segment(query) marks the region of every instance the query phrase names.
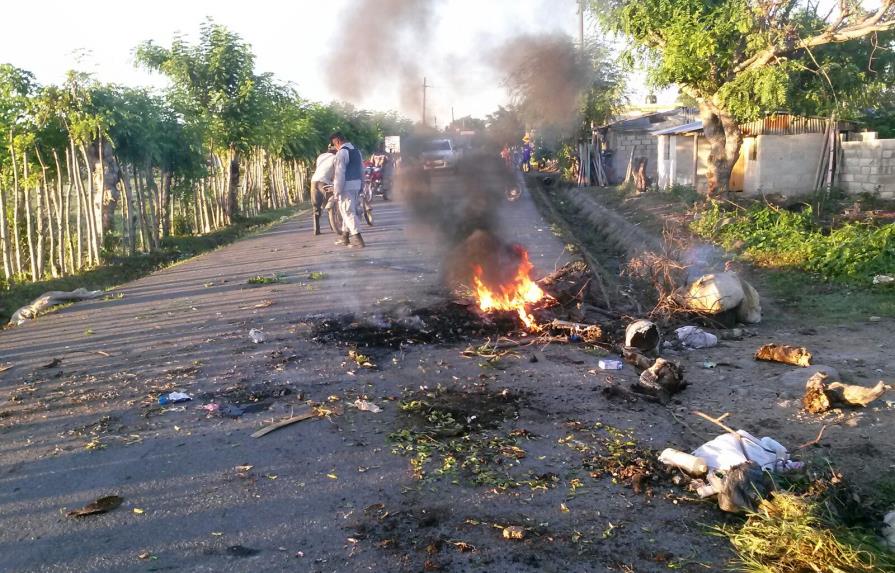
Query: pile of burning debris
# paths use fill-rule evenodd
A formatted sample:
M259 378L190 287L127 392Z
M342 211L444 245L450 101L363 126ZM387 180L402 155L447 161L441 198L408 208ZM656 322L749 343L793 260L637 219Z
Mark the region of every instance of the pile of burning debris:
M318 342L365 347L398 349L411 344L425 344L465 342L474 338L508 336L543 337L548 341L598 342L604 338L604 330L597 321L615 320L615 315L592 304L591 274L584 262L572 262L538 281L531 279L532 265L525 250L517 250L518 262L515 271L505 282L491 281L481 265L475 265L470 287L454 291L452 299L427 307L397 313L393 316L358 316L351 314L323 317L311 323L311 338Z

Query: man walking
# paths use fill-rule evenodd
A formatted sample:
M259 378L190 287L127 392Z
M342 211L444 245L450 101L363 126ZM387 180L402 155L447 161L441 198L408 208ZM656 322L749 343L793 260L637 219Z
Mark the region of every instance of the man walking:
M320 234L320 217L326 201L326 193L325 186L333 184L336 148L331 147L326 151L317 157L315 171L311 179L311 200L313 212L313 231L315 236Z
M341 132L335 132L330 136L330 141L337 150L334 163L334 176L333 181L334 195L339 207L343 222L342 237L336 244L354 247L366 247L359 231L356 211L363 184L363 166L361 153L351 144Z

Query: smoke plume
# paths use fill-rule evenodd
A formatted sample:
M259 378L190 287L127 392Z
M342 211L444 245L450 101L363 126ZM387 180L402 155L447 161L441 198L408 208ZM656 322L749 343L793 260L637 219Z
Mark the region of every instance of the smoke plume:
M338 43L330 53L326 66L329 87L338 97L349 100L358 100L371 91L398 86L400 98L400 108L406 112L418 112L421 107L421 85L423 74L420 61L428 43L435 12L439 4L439 0L360 0L350 4L348 10L339 15L339 28L344 31L337 38Z
M519 108L527 123L540 127L549 126L565 129L573 128L579 113L582 95L591 84L592 72L586 58L568 35L558 34L529 34L513 38L494 51L493 66L501 73L512 100Z

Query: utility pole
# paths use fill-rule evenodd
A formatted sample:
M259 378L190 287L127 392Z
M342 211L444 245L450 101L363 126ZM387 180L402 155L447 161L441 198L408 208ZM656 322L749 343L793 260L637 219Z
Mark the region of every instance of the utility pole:
M427 84L425 76L422 87L423 91L422 104L422 125L426 125L426 89L433 86Z

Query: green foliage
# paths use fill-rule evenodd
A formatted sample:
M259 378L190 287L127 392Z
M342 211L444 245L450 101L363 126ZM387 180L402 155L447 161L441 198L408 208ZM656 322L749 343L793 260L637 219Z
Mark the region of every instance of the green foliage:
M868 284L875 274L890 272L895 266L895 225L878 226L871 223L848 223L830 230L822 229L814 220L812 207L806 206L801 212L793 212L761 204L755 204L746 209L727 211L717 203L713 203L698 214L690 228L699 235L715 241L727 249L738 251L747 259L760 265L775 268L792 267L818 274L825 278Z
M784 110L796 113L828 115L835 110L842 117L855 119L865 114L867 107L877 107L881 95L891 93L895 59L892 31L873 32L846 42L821 43L810 49L798 48L798 40L816 37L835 21L837 14L822 12L819 4L795 0L764 2L756 0L591 0L591 11L605 27L632 40L622 59L628 66L646 67L650 83L660 87L678 85L697 100L709 101L741 121L751 120L773 111ZM844 3L851 8L840 25L854 24L867 13L863 1ZM753 66L751 58L772 49L779 54Z
M815 571L830 571L856 573L863 572L895 572L895 555L884 548L872 532L862 528L845 525L838 519L831 517L829 509L821 500L789 492L777 492L771 499L763 501L757 511L750 514L743 525L729 524L714 529L717 535L727 537L738 555L740 570L755 573L787 573Z
M703 199L703 196L692 186L675 184L667 190L668 193L682 203L689 205L693 205Z

